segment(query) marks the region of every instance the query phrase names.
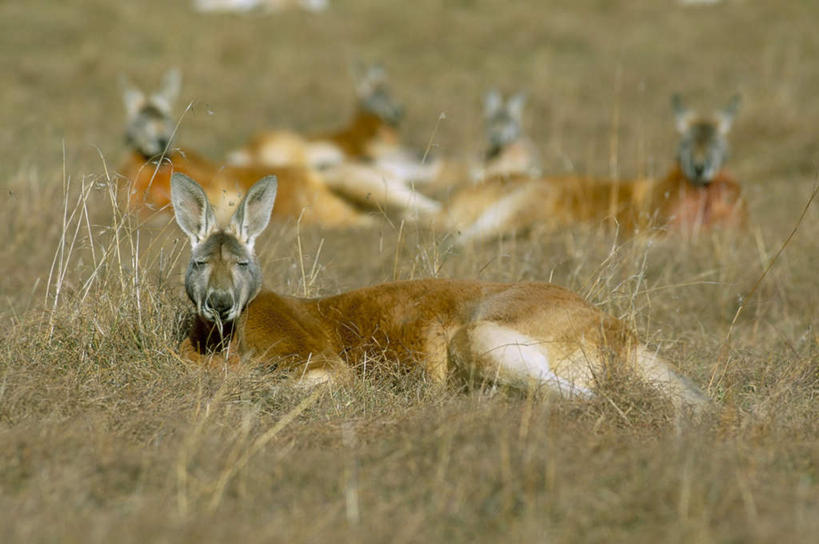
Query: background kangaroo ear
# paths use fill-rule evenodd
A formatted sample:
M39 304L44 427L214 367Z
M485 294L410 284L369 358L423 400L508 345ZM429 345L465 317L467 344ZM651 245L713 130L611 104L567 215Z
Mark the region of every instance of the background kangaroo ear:
M691 111L684 105L681 95L678 93L674 93L671 98L672 109L675 117L677 131L683 134L687 130L690 122L693 116Z
M189 237L193 248L204 241L216 227L216 219L212 208L203 189L196 181L185 175L177 172L171 177L171 199L177 224Z
M507 104L507 108L511 116L520 123L522 120L523 112L527 99L526 92L518 92L509 98Z
M734 94L731 98L728 103L724 108L717 112L716 116L720 133L724 135L729 132L735 117L739 109L741 102L741 96L738 94Z
M239 240L252 250L255 240L268 225L275 201L277 189L277 177L271 175L263 178L254 184L239 205L230 222L230 228Z
M145 95L140 89L134 86L124 74L120 74L119 79L119 84L122 93L124 106L128 117L131 117L135 115L145 103Z
M490 118L494 116L502 106L503 100L501 94L497 89L493 88L488 91L484 96L484 114L486 118Z
M169 114L177 99L181 88L181 71L177 68L171 68L164 74L159 91L152 95L152 100L155 104Z
M359 99L362 100L369 98L380 86L386 85L387 76L386 71L380 64L376 64L366 65L360 61L355 64L353 72L355 80L356 93Z

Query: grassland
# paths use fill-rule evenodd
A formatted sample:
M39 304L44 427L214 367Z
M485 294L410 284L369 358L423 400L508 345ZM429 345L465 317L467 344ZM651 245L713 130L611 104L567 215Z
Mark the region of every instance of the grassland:
M189 11L188 2L33 1L0 4L0 186L3 340L0 355L0 542L324 541L329 542L513 541L528 542L812 542L819 533L819 248L819 205L808 209L796 233L763 278L807 204L817 178L819 104L819 5L806 1L756 2L727 0L718 6L682 8L669 1L419 1L336 0L325 14L286 13L267 16L202 16ZM452 252L442 234L387 222L373 230L344 233L273 225L257 244L269 289L316 296L396 278L442 276L500 280L539 279L566 285L627 322L712 396L715 405L698 423L681 423L652 392L619 384L589 403L520 394L433 388L420 376L381 372L317 394L294 389L273 373L250 369L225 374L192 368L173 355L189 310L180 284L186 242L166 217L143 227L112 207L117 162L125 155L118 76L122 73L150 88L170 65L184 69L180 142L219 158L256 130L278 125L307 130L337 126L352 112L353 96L347 68L355 58L383 61L408 112L403 134L412 145L459 157L477 152L482 146L480 99L488 86L529 91L530 133L542 151L546 171L629 175L662 173L671 164L675 139L668 101L672 91L684 91L695 106L714 107L739 90L745 100L732 133L731 170L743 181L753 220L747 233L716 232L694 240L623 240L591 227L545 232Z

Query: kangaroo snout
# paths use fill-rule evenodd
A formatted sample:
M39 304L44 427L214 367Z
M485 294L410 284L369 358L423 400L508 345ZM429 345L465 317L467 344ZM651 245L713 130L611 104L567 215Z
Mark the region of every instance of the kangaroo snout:
M226 291L216 290L211 290L207 296L203 308L206 315L217 317L221 320L225 320L229 317L234 305L234 299L232 293Z

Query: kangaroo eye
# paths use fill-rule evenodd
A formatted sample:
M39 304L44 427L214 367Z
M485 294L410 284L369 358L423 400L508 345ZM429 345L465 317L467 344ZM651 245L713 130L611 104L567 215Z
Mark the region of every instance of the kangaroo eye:
M201 267L206 265L208 261L204 260L194 260L193 263L195 267Z
M237 265L241 267L246 267L249 265L249 261L239 261L238 260Z

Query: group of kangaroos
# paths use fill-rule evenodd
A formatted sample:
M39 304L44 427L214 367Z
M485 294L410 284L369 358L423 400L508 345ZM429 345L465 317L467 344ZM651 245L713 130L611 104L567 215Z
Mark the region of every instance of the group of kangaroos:
M357 110L347 126L333 132L308 135L280 129L258 134L220 163L173 142L176 125L174 109L182 78L176 69L165 74L160 89L149 96L126 81L123 87L130 155L119 171L127 185L127 206L144 214L171 212L191 243L191 257L185 277L185 289L196 310L193 322L179 352L194 363L231 367L241 363L286 369L303 386L343 382L363 366L384 362L422 370L430 381L536 388L568 397L589 398L606 377L618 372L656 387L679 409L701 409L708 397L617 319L601 311L566 289L544 282L497 283L454 279L429 279L390 282L323 298L297 298L262 289L262 275L253 244L271 220L313 223L323 228L359 228L374 224L383 213L449 233L458 245L479 244L501 236L521 235L535 227L554 229L579 223L614 226L622 235L676 233L690 236L713 227L739 227L748 216L738 183L722 169L727 152L726 138L739 105L738 96L710 117L689 111L676 94L671 101L680 137L675 164L666 177L628 180L541 174L535 146L521 131L525 97L520 93L506 100L496 91L487 94L484 105L488 147L483 159L471 163L423 156L401 144L397 129L404 110L392 99L382 67L360 69L357 79ZM445 204L432 197L445 194Z

